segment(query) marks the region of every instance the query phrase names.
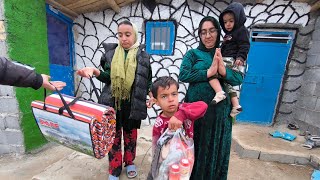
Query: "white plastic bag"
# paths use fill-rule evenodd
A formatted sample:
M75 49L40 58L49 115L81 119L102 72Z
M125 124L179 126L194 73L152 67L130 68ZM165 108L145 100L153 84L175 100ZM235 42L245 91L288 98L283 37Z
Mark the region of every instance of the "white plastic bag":
M169 140L166 144L162 146L161 151L159 162L161 163L159 169L158 174L155 179L158 180L168 180L169 178L169 170L170 166L174 164L178 164L179 166L179 162L183 159L188 159L189 163L188 178L189 178L191 173L194 161L194 144L193 139L187 138L184 133L183 129L179 128L181 129L176 130L173 135L171 140ZM159 140L168 133L173 133L169 131L171 130L166 130L163 134L159 139Z

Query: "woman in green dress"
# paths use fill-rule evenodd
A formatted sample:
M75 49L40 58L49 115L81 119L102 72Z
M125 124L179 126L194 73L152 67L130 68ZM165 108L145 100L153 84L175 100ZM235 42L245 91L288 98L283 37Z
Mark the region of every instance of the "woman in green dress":
M227 98L216 105L210 104L211 101L215 95L215 91L210 87L209 80L213 78L218 78L222 86L225 82L233 86L241 84L243 79L241 75L235 73L230 69L223 67L222 73L217 76L217 66L221 66L222 58L220 50L215 51L219 46L220 41L219 40L221 31L218 21L212 17L205 17L200 21L198 34L200 38L199 46L195 49L189 50L183 58L183 61L180 68L179 80L190 84L186 94L185 102L205 101L208 105L208 109L204 117L196 121L194 125L195 160L195 161L190 179L201 180L214 180L227 179L229 161L231 144L232 119L229 115L231 111L230 97L227 94ZM224 86L221 87L227 92Z

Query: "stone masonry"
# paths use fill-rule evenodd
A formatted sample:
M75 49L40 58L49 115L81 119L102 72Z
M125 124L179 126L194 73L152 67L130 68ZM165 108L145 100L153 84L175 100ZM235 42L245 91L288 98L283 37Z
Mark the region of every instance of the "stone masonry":
M307 56L305 68L303 75L303 79L301 87L297 94L298 95L297 102L295 107L294 120L301 126L303 130L309 130L313 134L320 135L320 16L316 19L314 30L311 35L311 39L310 48L307 52L306 56Z
M19 107L17 101L15 97L15 92L13 87L9 86L4 86L0 85L0 143L0 154L17 153L24 153L25 149L24 148L23 135L20 127L19 116ZM0 1L0 55L8 58L7 51L5 23L4 12L3 1Z
M319 12L311 15L311 19L308 25L304 27L294 25L287 28L296 30L296 37L289 55L286 73L283 82L283 86L279 95L279 100L278 107L276 112L275 121L278 124L297 123L301 128L301 130L308 130L313 134L320 134L320 130L319 119L316 118L320 116L320 102L319 98L320 82L320 43L319 39L320 32L319 28L320 24Z

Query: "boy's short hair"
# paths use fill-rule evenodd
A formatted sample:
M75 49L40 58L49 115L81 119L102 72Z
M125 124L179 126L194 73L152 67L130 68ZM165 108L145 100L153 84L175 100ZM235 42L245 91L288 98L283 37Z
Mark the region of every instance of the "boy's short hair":
M174 78L167 76L162 76L164 77L160 77L154 81L151 87L151 91L152 93L154 98L157 99L158 91L159 87L163 87L164 88L172 86L170 85L174 85L178 88L176 89L179 89L179 84Z

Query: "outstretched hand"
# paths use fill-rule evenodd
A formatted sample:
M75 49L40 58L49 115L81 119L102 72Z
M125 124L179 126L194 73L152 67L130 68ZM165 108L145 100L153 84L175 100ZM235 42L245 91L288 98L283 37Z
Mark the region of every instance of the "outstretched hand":
M84 68L83 68L77 71L77 73L79 76L89 78L93 76L93 75L98 76L100 75L100 71L97 69L93 67L86 67Z
M66 86L66 83L61 81L51 81L50 83L49 79L50 81L50 76L49 76L45 74L41 74L41 75L43 79L42 87L49 90L53 91L57 90L55 88L60 91L61 90Z

